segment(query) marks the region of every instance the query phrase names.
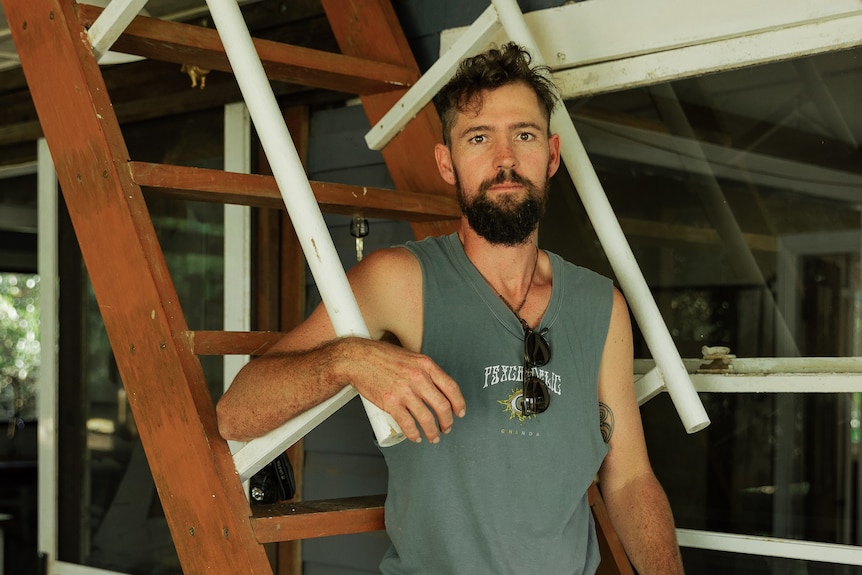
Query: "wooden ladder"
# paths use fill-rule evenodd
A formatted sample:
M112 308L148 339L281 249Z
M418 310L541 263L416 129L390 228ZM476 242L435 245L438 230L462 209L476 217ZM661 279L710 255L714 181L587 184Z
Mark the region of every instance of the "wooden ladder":
M101 10L69 0L2 0L3 4L85 262L184 573L273 573L262 543L383 529L383 496L315 502L291 502L262 507L252 513L226 442L218 434L214 407L197 354L258 353L278 337L275 333L194 332L187 325L144 200L144 190L157 189L182 198L284 208L273 177L132 161L86 32ZM270 79L358 95L373 126L419 76L419 71L389 0L321 0L342 52L335 54L261 40L254 41ZM312 182L313 191L323 211L408 220L417 237L453 231L460 213L453 192L438 176L432 151L440 133L440 120L429 106L382 152L397 191ZM114 45L116 50L149 58L231 72L218 35L214 30L138 16ZM632 573L611 527L596 488L590 494L603 548L602 573Z

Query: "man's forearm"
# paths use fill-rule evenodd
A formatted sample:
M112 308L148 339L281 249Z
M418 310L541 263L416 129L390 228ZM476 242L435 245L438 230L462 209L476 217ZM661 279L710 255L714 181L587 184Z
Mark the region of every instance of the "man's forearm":
M217 405L219 432L227 439L245 441L264 434L303 412L326 400L348 383L338 381L336 364L340 351L341 340L335 340L315 349L301 352L276 352L251 360L239 373L233 383Z
M246 365L217 405L220 432L225 439L246 440L262 435L329 398L345 386L352 385L366 399L392 416L407 438L415 442L421 441L423 434L432 444L451 429L455 417L464 417L466 406L458 384L428 357L392 344L364 338L351 337L332 340L308 351L295 352L274 350Z
M604 498L613 526L625 548L630 560L640 575L683 575L683 569L671 510L664 491L654 476L636 480L610 493L603 493Z

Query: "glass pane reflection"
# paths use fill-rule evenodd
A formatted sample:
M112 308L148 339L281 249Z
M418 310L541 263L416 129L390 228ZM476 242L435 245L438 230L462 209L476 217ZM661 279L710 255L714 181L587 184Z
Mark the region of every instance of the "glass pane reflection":
M698 549L683 549L682 553L687 575L704 575L718 573L740 575L862 575L862 567L828 563L741 554Z
M84 358L75 377L65 371L61 378L61 393L67 393L66 400L79 402L81 414L69 409L61 414L61 426L71 433L59 435L60 475L69 477L60 490L59 551L60 560L136 575L179 575L182 571L111 349L91 286L88 281L80 299L82 318L76 341ZM148 208L189 328L207 330L222 329L224 269L224 213L222 204L183 201L157 196L146 196ZM132 159L209 168L222 167L223 123L221 109L130 126L126 134ZM217 398L222 390L222 362L220 357L200 358L212 395ZM61 345L75 345L61 340Z
M862 215L862 164L858 150L862 135L862 48L566 102L568 108L660 310L683 357L700 358L703 346L727 346L737 357L862 357ZM852 545L862 544L859 457L861 394L760 394L755 389L743 394L700 394L713 424L701 432L687 436L666 393L641 408L653 467L667 491L679 527ZM556 177L541 230L541 244L579 264L614 277L591 224L569 180ZM860 568L686 550L687 573L859 573ZM651 355L635 324L635 357L647 359Z
M859 498L859 411L862 404L862 394L711 394L700 394L712 422L704 431L685 436L669 397L664 394L649 402L642 408L651 460L657 475L668 493L678 527L738 534L757 535L842 544L860 544L862 520Z
M739 356L862 355L860 344L860 205L862 198L862 164L859 160L859 143L862 139L862 114L859 107L862 66L859 49L630 90L566 103L639 264L684 357L700 357L702 345L723 345ZM557 177L541 232L541 245L589 268L613 275L570 180ZM643 343L637 344L638 358L651 355ZM823 325L827 318L846 318L838 325Z

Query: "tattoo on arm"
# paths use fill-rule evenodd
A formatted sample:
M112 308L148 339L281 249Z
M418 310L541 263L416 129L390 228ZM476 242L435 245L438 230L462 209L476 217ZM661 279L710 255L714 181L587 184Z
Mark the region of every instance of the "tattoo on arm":
M613 413L609 406L599 401L599 411L600 421L599 419L601 433L605 443L609 442L613 434L614 426L614 418Z

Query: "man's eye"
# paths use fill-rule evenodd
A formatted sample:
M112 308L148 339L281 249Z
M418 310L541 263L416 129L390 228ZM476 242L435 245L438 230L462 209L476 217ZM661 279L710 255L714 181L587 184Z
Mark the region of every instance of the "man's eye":
M480 144L485 142L486 140L486 136L482 135L476 135L471 138L470 137L470 142L473 143Z
M528 132L523 132L518 134L517 138L521 141L529 141L533 139L534 139L534 135L532 133Z

